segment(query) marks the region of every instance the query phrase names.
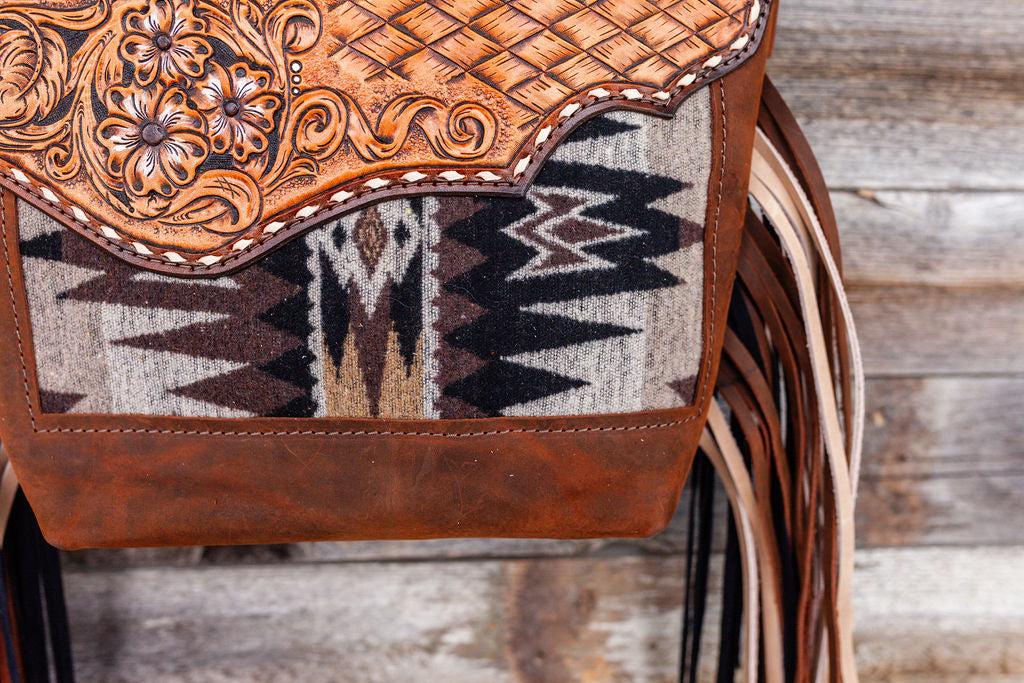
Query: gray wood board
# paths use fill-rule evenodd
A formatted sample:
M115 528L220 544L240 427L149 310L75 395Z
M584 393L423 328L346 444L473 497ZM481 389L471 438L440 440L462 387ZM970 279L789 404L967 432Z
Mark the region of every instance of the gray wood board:
M841 234L846 279L849 285L924 285L940 287L986 287L1017 286L1024 284L1024 192L966 192L873 191L862 193L833 192L833 202Z
M1024 38L1018 0L965 3L955 0L834 0L826 4L816 0L791 0L780 4L779 32L769 70L804 125L832 187L851 189L1024 189L1024 174L1020 174L1024 135Z
M683 585L683 558L670 556L446 562L368 563L72 572L66 579L79 681L215 682L328 681L675 681ZM1024 678L1024 589L1024 550L981 546L970 549L885 549L858 551L854 601L857 618L857 658L863 680L994 681ZM713 599L708 620L714 642L719 603ZM720 591L720 558L715 559L712 575L713 591Z
M1024 287L974 288L894 287L850 287L848 291L862 344L864 361L868 373L873 376L986 375L1003 376L1024 374Z

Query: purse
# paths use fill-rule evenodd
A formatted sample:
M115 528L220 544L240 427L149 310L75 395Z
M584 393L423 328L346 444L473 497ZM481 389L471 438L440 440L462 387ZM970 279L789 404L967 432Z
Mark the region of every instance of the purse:
M764 75L776 14L772 0L93 0L23 1L0 6L0 161L3 299L0 309L0 437L46 540L62 548L460 537L635 537L655 534L670 521L699 450L694 496L705 501L717 469L730 498L743 601L729 633L748 679L812 679L826 659L833 679L854 680L849 609L853 501L863 407L856 341L842 288L837 235L825 186L795 122ZM698 652L699 628L689 632L683 666ZM692 561L706 564L710 549L696 549Z

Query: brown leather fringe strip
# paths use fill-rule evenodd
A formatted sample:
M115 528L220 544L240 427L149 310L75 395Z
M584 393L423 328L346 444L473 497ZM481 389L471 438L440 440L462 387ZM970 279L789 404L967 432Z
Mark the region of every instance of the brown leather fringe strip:
M762 104L751 201L740 251L735 293L708 434L702 444L725 478L741 540L756 545L759 600L745 600L746 609L770 607L774 616L761 612L760 648L746 647L743 669L767 680L815 681L825 674L833 681L854 681L857 674L853 663L849 591L852 562L852 503L860 450L863 385L855 334L842 288L838 232L824 182L802 134L774 88L768 82ZM777 644L781 643L785 670L779 673Z

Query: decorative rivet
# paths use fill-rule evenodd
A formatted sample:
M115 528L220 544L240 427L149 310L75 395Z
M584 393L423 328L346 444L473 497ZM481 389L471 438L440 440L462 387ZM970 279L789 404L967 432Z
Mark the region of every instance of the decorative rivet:
M143 125L141 132L141 136L144 142L149 145L154 147L160 145L167 137L167 132L164 126L156 122L151 121Z

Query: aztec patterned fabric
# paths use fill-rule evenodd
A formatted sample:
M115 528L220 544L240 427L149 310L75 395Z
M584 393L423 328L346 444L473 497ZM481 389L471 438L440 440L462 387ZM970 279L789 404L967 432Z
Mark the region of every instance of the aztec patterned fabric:
M632 113L613 113L586 123L554 153L525 199L433 197L391 200L348 215L284 247L235 274L211 280L184 280L146 272L117 259L23 202L20 235L44 412L232 417L246 416L428 418L576 415L627 412L690 405L702 351L704 228L711 150L710 96L703 90L687 101L673 121Z

